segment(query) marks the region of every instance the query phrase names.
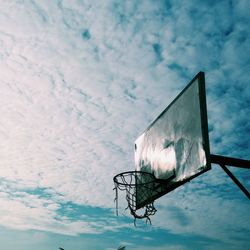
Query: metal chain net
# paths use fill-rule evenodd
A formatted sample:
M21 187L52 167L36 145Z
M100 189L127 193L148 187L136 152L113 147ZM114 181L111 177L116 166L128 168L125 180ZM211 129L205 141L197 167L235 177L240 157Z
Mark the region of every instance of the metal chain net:
M122 191L126 191L126 199L128 203L127 209L129 209L131 214L134 218L134 225L136 223L136 219L146 219L146 223L151 223L150 216L154 215L157 211L154 206L154 202L150 202L143 207L145 213L139 214L136 212L137 208L137 199L138 201L137 192L141 193L140 194L140 199L145 200L153 192L155 184L155 178L152 174L144 172L138 171L130 171L119 174L114 177L114 183L115 187L114 188L115 192L116 212L118 216L118 190Z

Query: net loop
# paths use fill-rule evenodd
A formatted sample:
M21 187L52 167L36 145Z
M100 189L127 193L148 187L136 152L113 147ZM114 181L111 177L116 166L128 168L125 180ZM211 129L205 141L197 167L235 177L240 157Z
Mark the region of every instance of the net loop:
M116 213L118 216L118 190L122 191L126 191L126 199L128 203L127 209L129 209L131 214L134 218L134 223L136 226L136 219L146 219L146 223L151 223L150 216L154 215L157 211L154 206L154 201L151 202L145 205L142 209L144 209L144 213L138 214L136 210L138 209L137 200L138 199L137 195L137 191L140 190L140 199L145 200L154 191L156 183L156 179L154 175L150 173L141 171L127 171L129 172L124 172L117 175L113 178L115 187L114 186L115 193L115 197L114 201L116 204Z

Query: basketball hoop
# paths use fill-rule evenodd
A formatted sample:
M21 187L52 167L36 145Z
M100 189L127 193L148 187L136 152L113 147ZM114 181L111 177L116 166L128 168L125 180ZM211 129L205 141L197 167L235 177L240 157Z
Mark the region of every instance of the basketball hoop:
M131 214L134 218L134 225L137 219L146 219L146 223L148 222L151 224L150 216L154 215L157 211L154 206L154 200L143 207L145 213L139 214L137 213L136 196L137 189L144 190L145 197L147 197L149 193L153 192L157 183L155 178L153 174L147 172L139 171L127 171L129 172L124 172L117 175L113 178L115 186L114 191L115 189L116 195L115 199L116 205L116 211L118 216L118 189L121 191L126 191L126 198L128 205L127 209L129 208Z

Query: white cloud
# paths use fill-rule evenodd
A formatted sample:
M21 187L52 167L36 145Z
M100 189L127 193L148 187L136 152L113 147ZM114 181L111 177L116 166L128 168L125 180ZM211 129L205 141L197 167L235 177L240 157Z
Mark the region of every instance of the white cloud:
M54 218L58 213L58 207L61 201L70 201L77 204L108 208L113 207L112 177L119 172L133 169L133 142L149 123L176 95L187 82L200 70L207 71L208 108L209 116L211 147L211 152L243 157L249 156L249 142L247 136L249 129L249 52L249 30L248 1L233 2L233 7L226 0L210 6L203 1L181 3L176 1L163 4L163 1L143 1L139 4L126 1L122 3L114 1L42 1L9 2L5 1L1 3L0 18L0 79L0 111L1 115L0 128L0 176L6 180L15 182L15 190L44 188L49 189L52 193L61 195L57 203L51 203L45 206L46 200L28 194L11 200L3 188L1 199L2 211L5 215L1 220L1 224L21 229L32 228L56 232L77 234L83 232L93 232L97 229L91 224L80 221L75 222L62 218L58 221ZM161 217L171 217L171 227L174 232L189 232L190 226L181 224L181 215L193 223L193 231L200 233L205 224L196 218L196 213L182 209L182 204L171 199L177 209L176 214L165 207L156 214L156 225L169 229L168 221L162 221ZM205 219L205 211L211 216L216 213L221 205L232 209L238 204L236 200L228 201L213 196L200 199L208 206L203 212L198 196L191 192L189 199L184 204L195 204ZM217 220L224 225L226 218L216 216L208 221L208 228L205 233L212 237L217 237L213 232ZM216 233L223 236L232 229L232 222ZM247 215L240 209L237 214L244 228ZM214 183L224 181L214 175L208 180ZM29 220L37 215L48 222ZM90 35L88 39L83 39L83 33L86 29ZM29 198L36 202L33 209L30 203ZM227 208L228 217L235 216ZM118 226L113 221L110 228Z
M179 245L172 246L170 245L167 244L157 247L154 246L153 249L150 245L150 247L145 246L141 246L133 248L133 249L138 250L153 250L151 249L158 250L162 250L166 249L173 250L184 250L188 248L183 247L185 246Z
M62 201L60 196L53 195L53 199L39 196L22 191L14 191L18 189L11 183L5 182L5 187L1 193L0 191L0 201L1 205L0 209L1 215L0 224L5 227L22 230L35 230L51 232L60 234L71 235L77 235L80 233L100 233L104 230L99 226L99 229L94 223L84 220L71 218L64 215L59 212L61 205Z
M176 190L155 202L155 205L158 209L157 216L153 217L152 220L153 225L156 225L166 229L175 234L188 235L194 234L211 239L220 241L226 243L235 244L235 237L242 237L244 231L248 232L249 224L249 214L246 212L249 206L248 201L240 190L235 186L230 178L221 170L219 166L214 166L214 168L204 175ZM244 244L244 242L242 243L238 242L237 244Z

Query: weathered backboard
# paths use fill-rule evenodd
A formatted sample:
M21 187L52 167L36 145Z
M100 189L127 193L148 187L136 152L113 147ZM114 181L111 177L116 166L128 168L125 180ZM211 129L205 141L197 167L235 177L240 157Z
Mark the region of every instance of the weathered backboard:
M137 171L143 171L151 173L159 180L159 184L155 186L153 191L145 190L145 187L138 185L136 192L136 208L138 209L171 191L210 169L211 169L210 158L208 130L206 102L205 87L205 77L203 72L199 72L195 77L172 102L135 141L135 166ZM138 184L146 180L137 179Z

